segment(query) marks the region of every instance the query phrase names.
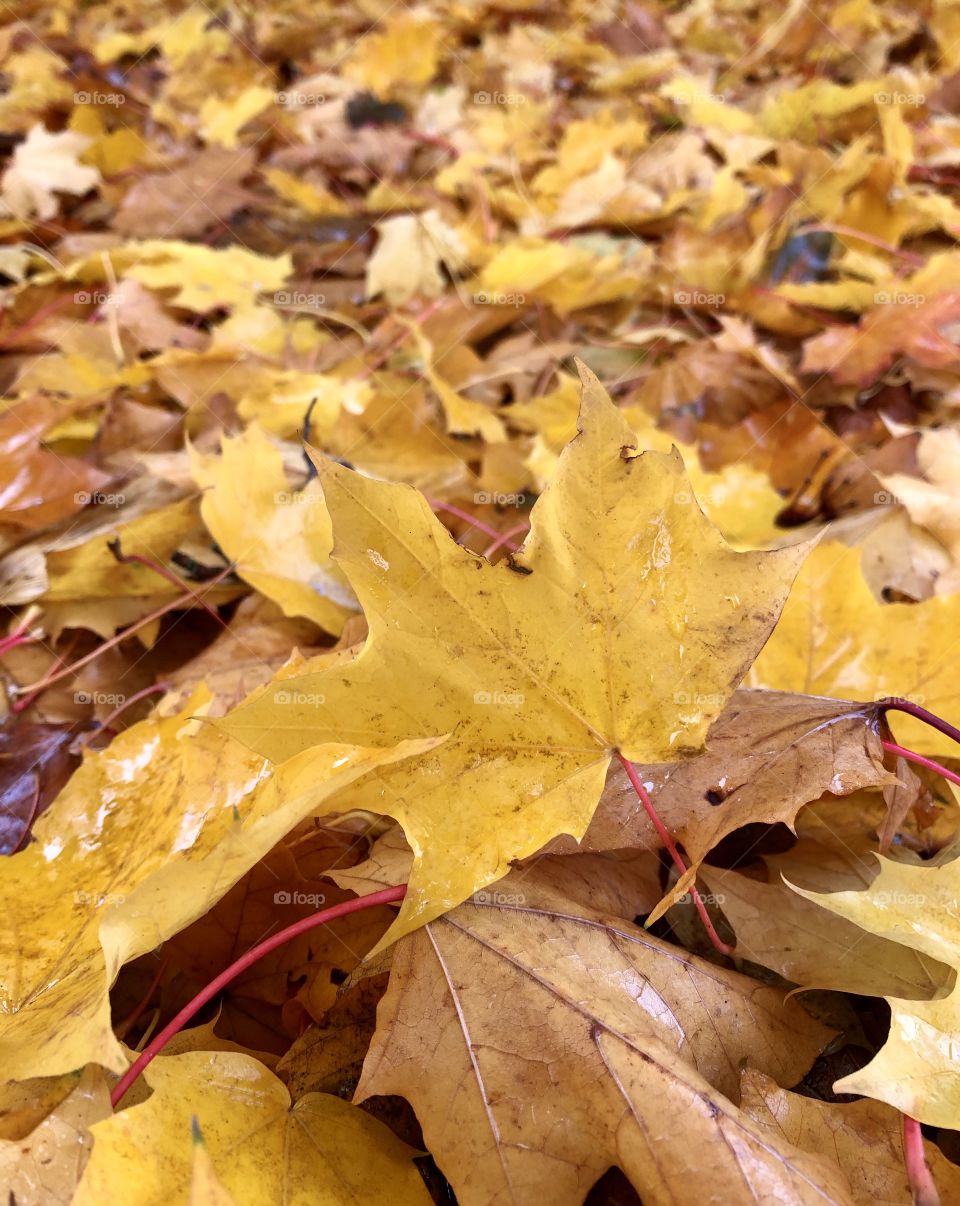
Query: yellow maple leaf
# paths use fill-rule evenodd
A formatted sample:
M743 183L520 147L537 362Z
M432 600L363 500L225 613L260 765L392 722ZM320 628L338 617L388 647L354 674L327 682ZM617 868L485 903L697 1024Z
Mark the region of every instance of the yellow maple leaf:
M556 150L556 162L540 171L532 182L531 189L536 195L558 197L567 192L572 185L593 173L612 152L636 153L647 145L649 140L649 128L646 122L637 118L624 120L609 110L604 110L591 118L570 122L565 128Z
M128 170L144 160L148 153L148 149L140 135L132 129L126 127L110 130L97 105L83 105L73 108L70 119L70 129L91 140L84 153L86 162L97 168L104 176L110 177Z
M671 98L677 105L686 125L697 125L710 129L717 129L726 134L757 138L762 134L762 129L754 115L725 101L722 95L714 92L704 81L678 74L661 87L660 94Z
M434 346L415 320L399 320L411 330L424 364L424 375L440 401L447 421L447 432L456 435L479 435L490 444L504 441L506 437L502 421L494 411L480 402L462 397L434 368Z
M783 509L783 500L773 488L766 474L744 462L733 463L716 472L705 471L700 466L696 448L658 429L645 409L634 406L625 408L624 415L644 451L669 452L672 446L678 446L697 501L730 543L736 548L761 548L784 534L775 524L776 515ZM551 394L512 405L507 412L511 422L523 430L532 430L539 433L526 463L544 485L553 476L561 449L576 433L578 394L574 378L561 373L558 386Z
M218 22L211 22L209 15L202 7L188 9L180 14L151 26L142 32L132 33L111 30L93 46L98 62L111 62L125 55L142 56L155 46L161 50L170 68L177 72L192 58L201 53L213 61L230 49L230 31Z
M245 125L275 101L275 91L262 85L253 84L228 100L211 96L205 101L200 110L201 134L207 143L215 143L228 149L235 149L239 143L239 133Z
M466 249L459 235L433 209L418 215L405 214L386 219L378 225L379 242L366 267L366 294L370 298L382 292L392 306L400 305L418 293L430 298L439 296L445 284L440 265L446 264L452 269L461 265Z
M23 49L15 53L10 53L11 46L7 43L4 67L7 86L0 100L0 121L5 129L25 130L35 122L37 114L46 109L69 105L74 92L74 83L63 76L63 60L37 39L27 43Z
M421 495L407 487L373 481L327 461L318 465L335 532L335 557L356 591L369 623L370 637L355 662L270 686L217 724L272 759L284 759L330 734L360 742L452 733L450 741L417 763L409 775L380 774L351 791L350 805L392 815L402 822L417 859L393 938L432 918L504 874L511 860L530 855L558 832L581 836L597 804L614 751L643 762L661 761L698 748L773 624L804 550L735 553L697 507L678 454L636 453L635 437L592 373L585 368L580 433L562 455L554 478L533 509L530 534L519 555L494 565L456 545ZM304 701L278 710L274 698L278 690Z
M311 435L322 440L329 435L343 407L355 414L361 413L372 396L372 390L368 383L355 380L344 380L328 374L304 372L291 369L281 370L268 365L251 366L248 373L249 387L241 393L237 407L240 417L248 421L254 420L272 434L288 439L298 437L304 428L305 417L309 408Z
M835 1082L836 1092L859 1094L888 1103L919 1122L956 1129L960 1126L960 1079L956 1074L955 1052L960 1044L960 988L955 986L947 996L927 1002L886 997L892 1013L889 1037L877 1055L863 1068ZM819 893L791 885L799 894L876 935L907 945L960 971L960 929L957 902L960 897L960 860L938 866L908 865L877 856L881 871L865 891Z
M160 1201L209 1206L231 1200L244 1204L275 1202L310 1203L316 1206L360 1206L387 1198L398 1206L429 1206L432 1200L412 1160L414 1151L394 1136L387 1126L359 1108L333 1095L310 1093L292 1105L289 1090L270 1070L249 1055L225 1051L196 1051L157 1059L144 1074L153 1092L149 1099L93 1126L94 1151L73 1199L73 1206L143 1206ZM212 1190L210 1177L194 1173L193 1127L200 1128L217 1188ZM199 1184L207 1185L203 1196L188 1196Z
M342 68L344 76L380 95L387 94L396 84L411 85L427 83L435 74L442 44L436 19L426 19L413 12L388 16L381 29L362 38Z
M777 139L815 139L823 123L849 114L865 106L874 106L876 97L886 89L886 81L880 78L863 80L850 84L840 84L824 79L817 79L798 87L785 85L777 95L768 97L759 117L759 123L763 133Z
M274 768L193 716L204 710L209 694L196 692L179 716L144 720L118 736L105 751L88 756L51 807L34 825L34 844L0 863L0 907L6 922L0 934L0 1058L6 1076L17 1079L58 1074L94 1062L121 1072L128 1063L112 1029L108 991L121 965L154 948L207 911L266 852L331 793L376 765L424 747L419 741L400 749L360 749L344 742L309 750L285 768Z
M860 550L829 542L816 546L800 572L776 628L750 672L749 685L810 694L871 701L889 696L907 697L926 708L954 719L960 711L960 686L951 655L960 629L960 595L938 596L915 604L878 602L860 571ZM910 716L893 713L889 717L898 741L924 754L953 756L957 749L949 738Z
M194 1138L192 1171L191 1175L188 1206L236 1206L235 1199L223 1186L218 1176L203 1139L199 1124L194 1116L192 1120L193 1138Z
M350 210L346 203L318 184L309 183L293 173L277 168L268 168L263 171L264 180L282 198L293 203L311 215L330 215L349 214Z
M636 246L637 255L625 261L619 254L597 254L589 248L531 236L526 236L501 245L479 274L474 300L481 304L522 305L529 300L538 299L548 303L561 315L583 307L636 294L641 276L651 267L654 259L652 251L642 245Z
M223 440L221 457L204 456L191 449L191 463L195 480L205 491L201 504L202 518L223 552L235 563L237 574L281 607L285 615L307 617L338 636L347 617L356 609L353 595L337 568L329 563L333 544L332 527L320 486L314 478L297 491L288 484L280 452L255 423L235 438Z
M84 531L69 533L64 542L68 547L58 547L57 541L47 553L48 587L43 599L48 603L59 603L80 599L129 597L177 594L176 586L148 567L137 563L121 564L110 551L109 540L120 540L123 555L138 554L163 565L191 531L198 527L195 499L181 499L126 521L122 510L114 509L86 539L76 540Z
M277 291L292 271L292 260L289 252L275 257L257 255L239 246L217 249L175 240L151 240L140 244L128 244L122 251L134 258L126 273L151 289L174 289L172 304L203 313L218 306L230 306L240 310L253 308L258 294Z

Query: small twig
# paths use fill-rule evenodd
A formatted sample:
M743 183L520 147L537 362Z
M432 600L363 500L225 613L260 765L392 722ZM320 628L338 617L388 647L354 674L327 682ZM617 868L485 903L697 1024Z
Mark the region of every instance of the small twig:
M401 885L348 901L313 914L289 926L258 944L234 962L196 995L148 1045L117 1083L111 1094L111 1103L115 1108L138 1077L166 1045L193 1017L201 1008L239 975L265 955L313 928L353 913L401 900L406 893L406 885Z
M145 1011L154 992L158 986L166 969L170 962L171 954L169 950L165 950L160 958L159 965L147 991L131 1013L117 1028L117 1034L119 1039L123 1040Z
M946 185L955 186L960 185L960 175L950 172L944 167L924 165L914 163L909 166L907 177L908 181L928 181L940 185Z
M36 326L52 315L73 302L73 295L64 295L43 306L29 319L19 326L8 332L0 338L0 348L4 347Z
M29 708L46 687L46 677L38 683L34 685L34 689L22 697L14 700L11 705L12 714L18 715ZM47 674L53 674L66 664L66 660L72 652L79 639L79 633L76 633L70 641L66 650L56 658Z
M120 334L119 317L116 304L108 304L106 308L109 334L114 355L118 366L122 366L127 362ZM116 297L118 289L117 279L109 253L103 250L100 254L101 263L103 264L108 286L111 297ZM98 307L95 316L102 307Z
M836 318L834 314L819 307L791 300L789 304L796 310L822 325L838 328L848 328L849 324L840 319ZM759 285L754 285L754 291L758 296L784 300L775 288Z
M648 816L681 875L686 873L687 867L672 837L666 829L634 767L633 763L624 757L620 751L616 751L616 756L625 770ZM715 949L722 954L729 956L734 953L734 947L724 942L717 933L695 883L691 883L689 891L697 911Z
M430 134L426 132L407 127L401 130L401 134L411 140L426 146L430 146L446 151L455 159L459 158L461 152L453 143L439 135Z
M501 533L495 528L453 504L426 496L425 498L432 510L446 512L470 524L471 530L476 529L496 540L500 538Z
M529 530L529 524L525 522L516 525L504 532L485 549L482 554L484 558L488 559L502 547L507 547L512 552L517 551L520 546L513 541L513 537Z
M960 775L935 761L890 741L883 740L881 743L884 749L901 757L908 761L924 767L940 775L951 782L960 786Z
M31 623L39 616L39 609L32 605L27 610L16 626L6 637L0 638L0 657L20 646L40 640L43 634L41 627L31 631Z
M220 615L200 598L188 583L170 570L150 558L140 554L126 554L122 552L121 543L121 538L117 536L107 542L108 548L118 562L122 564L135 563L155 572L181 591L189 593L196 603L221 626L226 627Z
M276 309L286 312L304 314L316 319L345 326L359 336L364 344L369 343L372 337L368 329L355 320L349 317L319 306L312 306L295 303L280 303L266 298L265 301Z
M114 721L125 711L144 698L156 693L166 693L170 688L170 684L164 681L160 681L144 688L127 698L107 716L107 718L90 731L79 736L71 745L71 752L79 752L78 747L84 747L101 733L109 729Z
M18 853L24 848L29 837L33 823L36 819L40 803L40 796L41 788L39 776L35 772L34 777L34 787L32 803L24 825L24 829L16 846L11 853Z
M960 744L960 730L934 713L909 700L899 697L890 697L878 701L877 707L882 714L893 709L915 717Z
M318 474L317 468L309 454L308 447L311 441L311 430L312 416L318 400L318 395L311 399L304 417L301 439L303 447L302 455L306 465L306 483Z
M909 262L915 267L921 267L925 265L926 259L916 253L908 252L897 247L887 241L854 228L836 224L820 223L814 225L804 226L799 233L805 234L819 232L829 233L845 238L852 238L867 243Z
M494 221L489 201L482 178L476 177L476 195L485 239L492 244L497 238L497 227Z
M0 643L0 657L23 645L34 642L39 639L39 636L26 633L19 633L3 639Z
M34 694L69 676L94 660L108 649L117 645L122 641L144 627L168 613L185 605L189 599L195 598L194 592L190 591L184 595L179 596L135 622L95 649L89 654L54 674L27 686L16 688L19 695ZM226 567L207 583L208 588L214 587L234 570L232 564ZM14 703L14 710L18 710Z
M396 350L406 342L412 332L409 326L403 325L400 332L389 338L385 345L377 352L375 352L371 363L367 364L358 374L358 380L364 380L373 374L389 357ZM441 296L428 304L421 304L415 312L417 322L423 322L436 312L445 299Z
M919 1122L904 1113L903 1118L903 1133L904 1161L914 1206L940 1206L940 1198L926 1159L921 1128Z

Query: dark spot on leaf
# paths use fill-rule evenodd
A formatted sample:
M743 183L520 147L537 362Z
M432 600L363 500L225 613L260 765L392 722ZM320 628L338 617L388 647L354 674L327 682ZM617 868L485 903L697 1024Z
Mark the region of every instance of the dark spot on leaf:
M528 567L516 563L512 555L508 555L506 562L509 569L521 575L530 575L533 571Z

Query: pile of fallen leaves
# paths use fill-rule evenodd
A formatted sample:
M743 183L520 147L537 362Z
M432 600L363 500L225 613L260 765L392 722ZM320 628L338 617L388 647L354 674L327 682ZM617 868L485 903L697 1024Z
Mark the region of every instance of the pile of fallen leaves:
M960 1201L960 857L960 673L960 117L960 9L955 0L789 0L772 10L734 0L477 0L456 4L24 0L0 14L0 675L0 1184L11 1204L486 1204L945 1203Z

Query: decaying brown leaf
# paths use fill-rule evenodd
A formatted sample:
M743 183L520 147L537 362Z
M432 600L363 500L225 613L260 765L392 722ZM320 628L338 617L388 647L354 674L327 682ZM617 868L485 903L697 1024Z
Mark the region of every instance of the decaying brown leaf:
M789 1092L753 1068L743 1073L741 1107L770 1137L785 1141L811 1154L829 1152L835 1159L849 1183L850 1199L859 1206L871 1206L875 1203L908 1206L914 1199L904 1171L903 1143L898 1112L882 1103L865 1099L847 1104L831 1104ZM930 1141L926 1141L926 1154L944 1203L960 1198L960 1172Z
M608 920L557 893L548 870L513 874L459 909L397 943L390 980L357 1096L397 1093L408 1098L418 1114L428 1146L464 1205L533 1199L576 1204L611 1163L622 1167L646 1203L670 1202L679 1177L690 1195L742 1201L772 1180L799 1202L822 1201L824 1186L845 1202L839 1178L826 1162L801 1156L789 1145L768 1143L734 1107L738 1063L747 1057L779 1080L791 1082L827 1038L827 1032L776 991L688 956L628 923Z
M952 970L910 947L879 938L842 919L825 915L823 910L793 893L780 879L779 869L788 877L799 864L797 858L777 861L778 872L773 872L768 883L733 871L710 867L701 868L700 880L735 930L738 956L776 971L787 980L809 988L822 988L866 995L929 999L953 981ZM814 858L820 853L828 863L829 852L823 849L803 852Z
M664 823L685 849L693 872L710 849L735 830L753 822L781 822L790 825L802 806L828 792L838 796L865 787L896 783L896 776L884 766L879 725L874 709L867 705L791 694L739 690L710 730L706 752L683 762L643 767L640 773ZM613 767L598 809L581 845L587 849L656 848L659 840L622 767ZM689 887L691 875L682 879L652 913L653 922Z

